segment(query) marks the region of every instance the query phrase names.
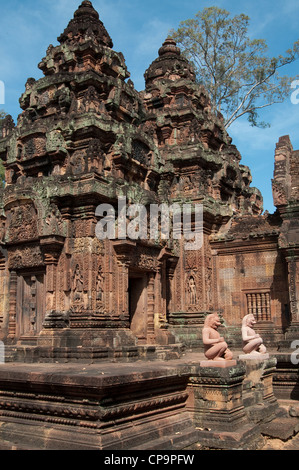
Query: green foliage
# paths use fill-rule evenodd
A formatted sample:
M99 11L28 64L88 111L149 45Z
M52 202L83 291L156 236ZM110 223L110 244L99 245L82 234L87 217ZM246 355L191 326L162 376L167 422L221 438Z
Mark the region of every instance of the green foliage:
M232 17L228 11L216 7L210 7L198 12L193 19L182 21L177 31L172 30L170 34L181 48L183 53L194 65L198 82L204 85L210 95L212 107L215 113L221 112L224 117L226 127L230 126L235 120L246 114L252 126L267 127L267 124L258 120L258 110L274 104L283 102L290 92L290 82L294 79L286 76L279 76L279 69L297 59L299 51L299 40L295 43L292 49L286 51L286 55L273 58L267 56L267 45L264 39L257 39L251 40L248 36L249 17L243 14Z

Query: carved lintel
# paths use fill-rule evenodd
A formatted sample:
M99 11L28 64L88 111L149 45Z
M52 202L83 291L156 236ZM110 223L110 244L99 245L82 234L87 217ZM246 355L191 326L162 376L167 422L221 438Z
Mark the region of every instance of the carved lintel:
M34 268L44 266L44 261L43 256L41 252L39 244L29 244L27 245L17 245L8 247L8 266L10 270L17 270L29 267Z
M178 258L179 257L175 257L171 249L167 247L164 247L161 251L158 257L158 259L159 261L170 260L176 259L177 262Z
M129 265L130 263L130 259L132 254L136 249L137 243L130 240L118 240L113 243L113 245L116 255L118 262L122 264Z

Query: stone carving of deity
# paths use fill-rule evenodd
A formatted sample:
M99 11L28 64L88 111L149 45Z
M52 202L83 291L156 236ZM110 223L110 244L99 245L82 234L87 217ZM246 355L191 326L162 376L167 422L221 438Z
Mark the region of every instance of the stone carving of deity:
M104 277L102 271L102 267L100 266L98 271L97 280L97 300L101 302L103 301L104 285Z
M188 286L189 300L189 304L192 305L196 305L197 300L196 285L195 280L193 276L190 276L189 280L188 281Z
M83 287L83 277L81 273L79 265L77 265L73 276L73 282L72 287L74 295L74 301L79 301L82 299Z

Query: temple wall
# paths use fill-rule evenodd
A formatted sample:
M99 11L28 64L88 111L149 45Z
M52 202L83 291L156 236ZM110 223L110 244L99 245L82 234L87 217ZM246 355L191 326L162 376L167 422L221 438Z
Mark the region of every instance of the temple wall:
M138 93L129 77L123 54L113 51L113 43L92 4L84 1L58 40L61 45L49 47L39 66L45 75L41 80L28 79L20 101L22 112L15 127L11 116L4 119L0 131L0 158L4 161L6 185L0 196L0 338L8 338L10 343L32 346L40 344L61 347L102 346L118 347L119 330L123 330L125 346L129 335L131 345L185 344L201 348L201 328L208 313L217 310L239 339L239 327L245 314L253 313L273 344L289 325L299 324L298 295L298 151L294 151L288 136L281 137L276 147L273 187L274 203L278 209L274 215L263 213L261 192L252 186L252 177L249 168L240 164L241 156L224 127L222 119L213 113L208 93L197 83L192 64L187 61L172 38L167 38L158 52L158 56L145 72L145 90ZM122 216L118 221L115 240L104 241L98 240L95 228L104 215L96 212L99 205L108 203L116 216L121 214L120 195L131 208L136 204L148 209L151 205L198 204L203 207L203 245L187 250L183 240L172 234L154 241L142 236L138 239L122 232ZM124 222L134 231L137 222L129 211ZM196 225L196 213L194 209L191 224Z
M241 325L242 318L249 313L253 313L256 317L259 324L281 333L287 325L288 319L288 292L287 269L283 256L272 247L255 250L246 245L242 247L219 250L216 256L216 264L219 305L220 310L227 325L232 326Z
M204 312L213 310L215 303L215 282L213 268L213 258L207 234L204 234L200 249L192 250L185 250L185 241L181 241L179 249L177 252L178 256L178 261L175 269L174 278L171 291L171 304L169 310L171 312Z
M293 151L291 156L290 169L292 177L291 195L291 199L296 200L298 201L299 197L299 151L297 150L298 151Z
M9 298L8 294L9 290L9 276L8 272L5 268L5 263L0 261L0 284L2 287L0 294L0 340L3 340L4 336L4 332L8 329L8 317L7 313L9 309Z

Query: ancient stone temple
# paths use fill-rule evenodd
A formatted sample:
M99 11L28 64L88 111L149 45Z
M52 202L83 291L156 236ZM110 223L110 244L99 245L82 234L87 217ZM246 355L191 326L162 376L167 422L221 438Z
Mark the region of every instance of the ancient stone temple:
M112 41L91 2L84 0L55 46L50 45L39 67L45 76L37 81L30 77L20 100L21 112L16 125L8 115L1 127L0 155L5 167L5 188L0 191L0 340L5 349L5 364L0 365L0 449L182 449L200 445L209 448L259 448L262 434L269 435L282 427L288 439L295 428L286 420L277 422L278 407L271 380L278 396L298 399L298 369L290 363L291 344L299 335L299 152L294 151L288 136L281 137L276 147L273 192L276 213L263 213L262 193L251 185L251 169L241 164L241 156L224 127L222 115L214 116L206 90L196 82L194 71L172 38L167 38L145 73L145 91L135 90L122 53L114 51ZM206 367L199 365L203 350L202 331L207 315L218 312L230 350L236 351L242 348L241 324L246 315L253 314L266 347L275 355L259 361L234 360L224 367ZM188 362L185 353L200 354ZM181 230L187 220L190 231ZM161 216L168 209L168 219Z
M298 328L299 268L298 263L298 152L293 150L288 137L282 137L276 147L273 186L276 214L263 214L261 193L251 186L250 169L240 163L241 156L224 128L221 116L215 117L211 112L210 101L205 89L196 83L194 71L172 39L168 38L159 50L159 55L145 72L145 91L137 92L129 76L123 55L113 50L113 42L90 1L83 1L68 26L58 39L59 46L49 46L46 56L39 65L45 76L39 80L28 79L24 93L20 98L21 112L16 127L9 116L3 124L0 155L5 164L6 184L1 194L0 273L0 304L1 338L9 348L11 360L23 360L24 354L39 360L79 357L138 357L156 349L178 350L179 343L193 348L202 346L200 331L207 313L219 311L230 330L232 343L238 345L238 337L233 334L247 313L253 313L267 342L276 348L287 332ZM153 204L201 204L203 208L203 239L199 249L184 250L184 238L160 239L120 237L101 239L96 236L96 228L103 215L96 212L100 205L108 203L119 217L119 197L129 205L138 204L148 208ZM133 220L127 215L126 226Z

